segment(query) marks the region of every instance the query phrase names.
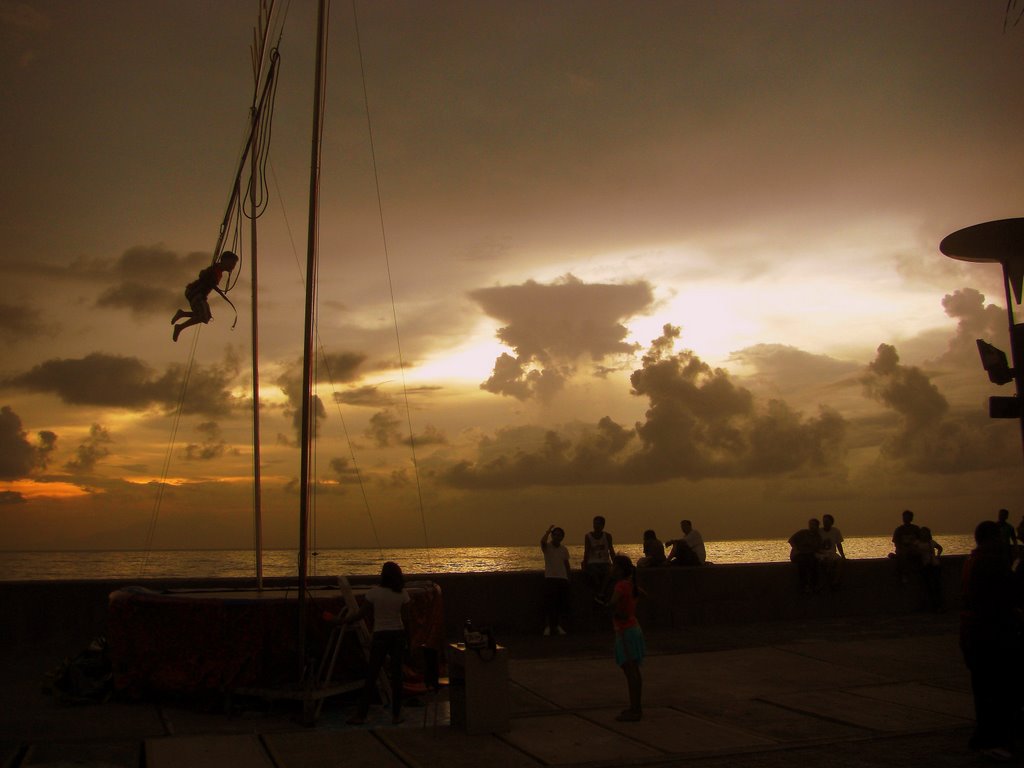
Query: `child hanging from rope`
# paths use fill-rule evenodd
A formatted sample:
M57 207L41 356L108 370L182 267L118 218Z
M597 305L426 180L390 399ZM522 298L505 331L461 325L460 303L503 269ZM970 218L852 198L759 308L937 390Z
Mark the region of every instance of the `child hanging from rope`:
M198 323L207 323L213 318L208 301L208 296L211 291L215 291L231 304L226 295L217 287L225 271L230 273L238 263L238 256L231 251L224 251L218 260L200 272L196 280L187 285L184 293L192 311L178 310L172 319L173 331L173 341L177 341L182 330ZM178 323L182 318L187 318L184 322Z

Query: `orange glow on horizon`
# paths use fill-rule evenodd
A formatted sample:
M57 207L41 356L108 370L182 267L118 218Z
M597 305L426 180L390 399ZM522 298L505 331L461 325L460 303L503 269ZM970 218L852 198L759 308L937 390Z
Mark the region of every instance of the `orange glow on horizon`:
M26 499L37 499L41 498L62 499L76 498L104 492L95 490L88 490L72 483L60 482L50 482L44 483L31 480L19 480L0 484L0 492L16 492Z

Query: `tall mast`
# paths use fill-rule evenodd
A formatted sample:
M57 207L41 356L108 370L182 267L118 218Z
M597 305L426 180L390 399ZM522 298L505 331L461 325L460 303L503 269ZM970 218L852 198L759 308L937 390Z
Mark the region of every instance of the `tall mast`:
M252 383L253 412L252 416L253 452L253 516L256 583L259 590L263 589L263 561L261 460L260 399L258 314L258 292L257 183L259 167L258 149L250 152L250 181L249 196L251 215L251 308ZM275 4L271 1L269 5L262 1L253 47L254 89L251 113L251 135L256 136L259 128L260 112L258 108L259 98L259 85L268 51L270 24ZM273 76L274 59L272 59L272 68L267 77Z
M316 304L318 210L319 175L321 156L321 130L324 93L324 62L326 43L326 21L328 10L328 0L318 0L316 59L309 195L303 364L300 481L298 583L298 647L300 655L300 668L305 663L307 586L308 582L308 535L310 488L310 446L313 430L312 392Z
M256 213L257 199L256 180L258 172L258 162L257 153L253 152L251 156L250 203L252 213L251 224L251 253L250 257L251 277L251 319L253 420L252 424L253 440L253 474L254 478L253 497L255 563L257 588L262 591L263 585L261 486L260 388L259 375L258 300L257 217ZM258 116L254 103L253 112L253 131L256 132Z

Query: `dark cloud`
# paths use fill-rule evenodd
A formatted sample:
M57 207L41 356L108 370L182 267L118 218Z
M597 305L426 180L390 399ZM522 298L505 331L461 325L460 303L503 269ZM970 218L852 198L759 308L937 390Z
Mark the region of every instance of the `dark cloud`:
M42 321L42 313L38 310L23 304L14 305L0 302L0 340L8 344L31 339L51 331Z
M24 497L20 492L12 491L0 491L0 506L27 503Z
M350 459L343 457L335 457L330 460L329 465L331 470L340 482L344 484L349 483L354 484L359 482L359 473L358 469Z
M367 358L361 353L343 352L321 355L315 370L315 375L318 382L328 382L333 385L357 378L359 369ZM284 414L291 417L296 436L295 443L282 435L277 436L287 444L296 444L301 431L302 380L303 376L302 362L300 361L280 375L276 382L288 398L288 403ZM320 425L327 416L325 407L319 395L313 395L311 402L314 435L319 434ZM336 392L334 396L336 403L341 401Z
M116 282L101 293L96 302L97 307L128 309L135 315L160 314L184 304L183 292L186 285L196 278L200 270L209 265L211 254L195 252L182 256L159 246L138 246L127 250L106 268L111 280Z
M534 484L551 485L621 483L652 483L677 478L780 476L809 471L824 473L841 470L846 423L837 412L822 408L816 417L805 418L780 400L758 401L750 391L735 384L724 370L711 368L689 351L672 351L680 329L665 325L663 336L653 341L639 368L631 377L634 395L648 398L647 418L630 429L605 416L595 425L585 429L508 434L529 444L513 449L495 451L494 441L482 441L478 463L462 462L442 473L443 480L455 486L471 488L509 487Z
M239 370L239 362L230 352L222 365L210 366L193 365L189 372L181 365L170 365L162 375L156 375L149 366L138 358L97 353L93 353L83 358L48 360L23 373L8 377L0 386L56 395L66 403L74 405L89 405L141 410L157 407L170 411L177 408L187 373L188 385L182 408L185 413L215 414L233 406L235 399L230 393L230 387Z
M894 411L899 417L897 432L886 437L881 448L883 457L900 463L910 470L927 474L950 474L1004 466L1012 460L1019 461L1019 444L1012 448L1008 439L1011 430L998 428L1005 425L992 425L979 408L967 415L952 415L946 399L921 369L901 364L896 349L887 343L878 347L875 360L869 364L862 378L865 394Z
M397 417L388 411L380 411L371 416L369 424L364 435L373 439L378 447L386 447L401 440L401 433L399 429L400 421Z
M185 459L191 461L207 461L219 458L226 452L226 442L223 440L221 430L217 422L211 421L203 421L196 426L196 431L202 435L202 440L197 443L189 443L185 449Z
M9 481L29 477L37 470L46 468L50 454L56 445L57 437L52 431L41 431L37 433L37 440L34 444L29 441L27 434L23 429L20 417L8 406L3 406L0 410L0 480Z
M405 443L413 443L417 446L424 447L430 445L444 445L448 444L448 438L444 433L432 425L427 425L421 434L415 435L414 440L406 440Z
M366 385L334 393L335 403L351 405L374 407L390 407L393 403L393 398L375 385Z
M185 301L181 292L162 287L131 281L126 281L104 291L96 301L96 306L102 308L128 309L136 316L148 314L162 314L178 306L185 306Z
M732 353L728 360L752 367L754 371L750 378L750 383L761 387L774 389L783 394L790 394L812 387L828 386L841 382L861 370L862 364L841 360L825 355L811 353L792 346L779 344L758 344Z
M1006 339L1008 322L1006 309L993 304L985 304L985 296L974 288L964 288L943 296L942 305L947 315L958 321L956 333L950 340L947 351L934 362L938 364L979 367L980 366L976 339L984 339L999 346L1003 346L1009 358L1010 349L1004 346L1002 340Z
M499 339L514 350L515 357L503 353L496 361L493 375L481 385L482 389L524 400L533 397L547 399L561 389L569 378L575 375L577 362L584 356L597 363L610 356L631 354L637 347L625 342L628 331L623 321L649 310L654 302L652 286L645 281L622 284L585 283L570 274L550 284L541 284L531 280L521 285L493 287L475 290L469 294L488 315L504 323L497 333Z
M77 448L74 457L65 464L66 469L75 474L88 474L93 471L97 462L109 455L110 451L107 446L113 441L107 429L98 424L92 424L89 435Z

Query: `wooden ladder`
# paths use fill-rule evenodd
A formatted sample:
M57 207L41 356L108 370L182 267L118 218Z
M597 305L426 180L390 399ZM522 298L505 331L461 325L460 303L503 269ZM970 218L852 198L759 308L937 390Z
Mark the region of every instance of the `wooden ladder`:
M327 688L332 678L338 654L348 631L356 632L366 662L369 663L372 635L362 620L349 624L340 624L333 629L319 666L314 685L319 689ZM358 610L358 606L350 584L346 576L338 576L338 583L348 614L355 614ZM390 705L391 689L387 676L382 667L378 674L377 683L378 693L384 706ZM319 716L324 698L318 698L313 713L314 722Z

